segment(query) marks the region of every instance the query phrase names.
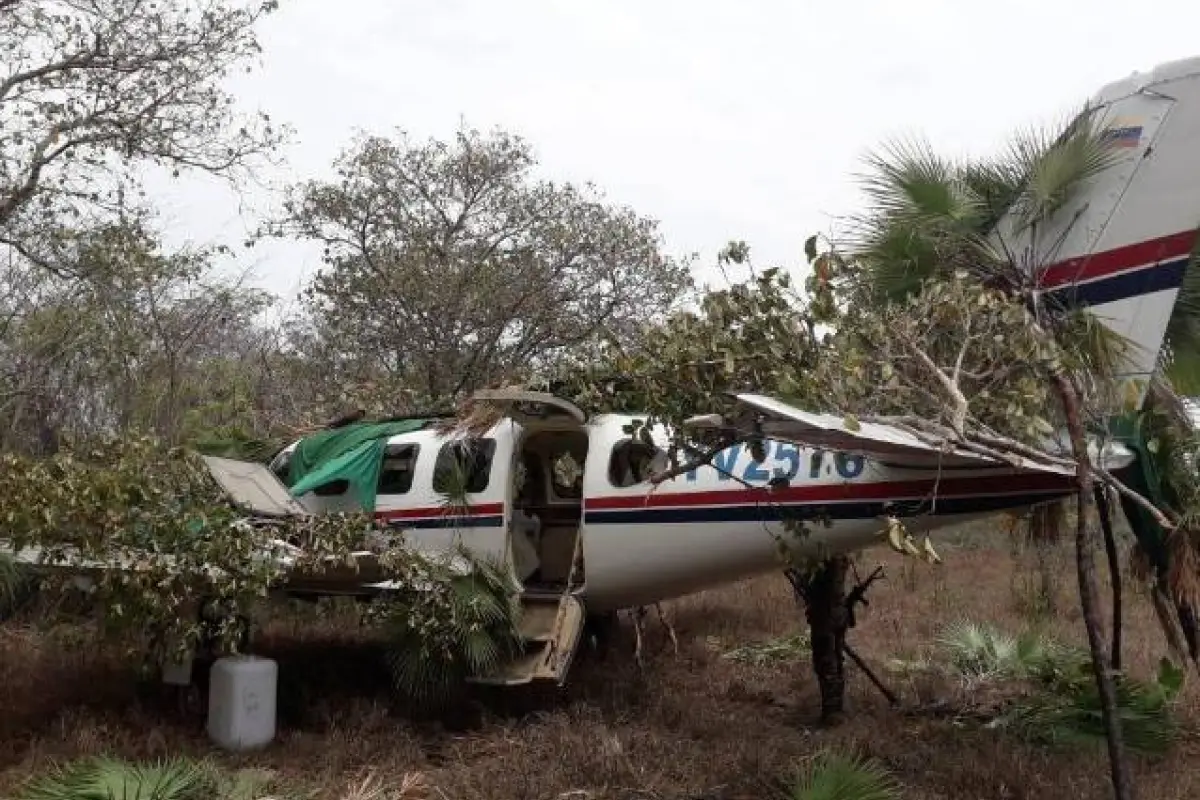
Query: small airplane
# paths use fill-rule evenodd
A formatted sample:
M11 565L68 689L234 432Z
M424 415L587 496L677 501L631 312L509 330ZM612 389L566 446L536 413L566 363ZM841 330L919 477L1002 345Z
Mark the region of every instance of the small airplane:
M374 510L376 518L423 550L438 551L460 541L474 552L509 563L520 586L532 655L481 681L507 683L564 679L587 616L646 606L780 568L778 545L785 536L784 519L822 519L803 540L787 539L800 554L855 552L881 542L881 518L898 518L916 535L1000 512L1020 511L1074 493L1070 471L1031 462L1005 464L965 451L939 449L898 428L863 423L850 430L841 418L807 412L764 395L737 394L733 419L701 415L688 422L698 433L720 427L760 431L766 442L757 460L746 445L729 446L710 463L659 482L667 466L668 433L659 425L645 437L630 434L636 415L603 414L592 418L562 397L517 390L490 390L474 396L501 415L488 431L469 439L467 503L448 517L438 479L464 442L434 423L387 440ZM1100 320L1134 344L1124 376L1142 403L1200 227L1200 162L1193 154L1200 137L1200 58L1165 64L1106 86L1092 100L1086 113L1102 120L1105 138L1116 148L1117 161L1098 174L1041 230L1022 228L1011 213L998 226L993 240L1029 269L1037 269L1045 296L1087 305ZM310 514L355 507L345 482L290 497L279 478L286 477L293 444L252 480L257 488ZM254 466L209 459L212 470L235 498ZM1133 463L1133 453L1117 444L1093 454L1114 474ZM533 538L523 534L529 519L539 522Z
M735 396L742 420L720 421L720 425L758 425L764 435L764 459L756 460L746 444L723 449L711 463L656 483L669 466L667 430L655 425L646 437L630 434L633 415L604 414L590 418L570 401L548 394L518 390L478 391L473 399L502 410L503 417L483 433L464 436L445 428L445 419L422 419L418 430L389 437L383 450L373 513L381 527L403 533L406 544L433 555L463 544L471 553L509 565L523 604L522 634L535 652L496 675L476 677L476 682L514 684L550 679L562 683L581 638L585 617L638 608L781 568L778 543L788 540L799 555L854 552L880 542L881 518L896 517L914 534L1059 499L1076 491L1072 470L1028 462L1019 466L994 462L967 451L945 452L897 429L864 423L854 432L845 430L842 418L808 413L768 397L746 393ZM252 515L314 514L360 510L353 469L313 472L319 485L296 496L285 487L295 442L265 465L205 456L210 471L236 503ZM371 595L386 591L388 580L371 568L371 555L366 552L353 576L295 576L284 589L290 596ZM1116 470L1130 463L1133 455L1114 444L1104 453L1106 465ZM788 536L784 520L819 520L803 540ZM453 491L466 489L465 502L446 505L453 469L463 470ZM707 416L688 421L701 430L717 421ZM536 520L535 534L528 534L528 520Z
M745 444L731 445L710 462L660 481L669 464L667 430L653 426L646 436L630 434L637 415L589 415L569 401L551 394L498 388L474 396L497 414L489 428L464 435L435 415L411 420L411 430L386 437L368 494L376 521L424 552L439 553L461 544L475 554L508 564L520 595L526 655L475 681L510 685L565 679L588 616L633 609L780 569L780 540L801 555L851 553L880 544L884 518L898 519L915 535L1003 512L1020 511L1074 494L1073 471L1032 461L998 462L964 450L936 447L896 427L863 423L849 429L842 418L808 412L751 391L735 395L731 416L699 415L687 423L699 436L718 427L762 434L761 459ZM1200 161L1193 152L1200 135L1200 62L1199 58L1167 64L1103 88L1087 113L1105 115L1107 136L1121 156L1054 217L1055 226L1031 232L1002 219L997 239L1039 274L1045 294L1086 304L1106 324L1136 345L1125 375L1142 402L1200 227ZM266 465L205 456L210 471L236 504L257 517L359 510L363 495L352 468L316 467L324 482L287 485L299 443L292 443ZM291 595L373 595L387 590L387 581L369 568L371 553L363 553L357 573L294 577L283 588ZM1114 443L1093 454L1114 475L1133 464L1134 453ZM787 519L821 520L804 539L787 536ZM448 507L451 489L462 498Z

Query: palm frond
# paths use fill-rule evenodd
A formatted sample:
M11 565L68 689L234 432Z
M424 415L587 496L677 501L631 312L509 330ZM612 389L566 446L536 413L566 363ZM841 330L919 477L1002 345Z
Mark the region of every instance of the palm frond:
M1024 175L1020 190L1013 199L1012 210L1017 220L1025 226L1048 219L1074 195L1081 183L1111 166L1121 155L1108 144L1089 109L1084 108L1061 134L1051 139L1046 129L1028 129L1017 134L1010 143L1008 155L1014 171Z
M791 794L792 800L899 800L901 789L896 780L880 763L854 755L848 755L826 750L812 759L796 777Z
M862 239L857 259L865 268L870 285L879 300L898 299L917 291L925 281L932 277L939 263L936 242L918 227L895 222Z
M1029 740L1049 744L1095 743L1104 740L1103 715L1088 651L1063 644L1030 631L1017 637L992 627L964 620L948 627L938 636L938 644L948 653L955 668L966 677L981 680L1008 680L1033 681L1033 691L1014 703L993 725L1008 729ZM1143 753L1162 753L1172 742L1178 729L1169 707L1181 688L1183 672L1165 659L1154 682L1139 681L1121 674L1116 677L1118 710L1129 747Z
M937 637L937 645L949 655L953 665L964 677L980 679L995 677L1006 677L1012 674L1015 668L1018 651L1018 639L994 628L967 620L961 620L946 627Z
M952 664L965 678L977 680L1025 679L1052 675L1064 669L1076 669L1079 665L1089 663L1087 652L1064 646L1033 631L1015 636L992 626L967 620L961 620L946 627L937 637L937 645L949 655Z
M980 210L978 224L980 231L990 231L1009 209L1020 193L1026 177L1021 162L1003 156L964 163L959 168L959 179L974 194Z
M435 466L434 485L441 497L441 505L446 513L453 516L463 515L469 512L470 501L469 497L472 478L476 468L477 453L475 447L478 440L474 438L460 438L452 440L449 444L451 456L447 462L439 461Z
M1190 397L1200 396L1200 350L1190 349L1177 350L1171 348L1164 350L1165 355L1163 367L1163 372L1173 388L1180 394Z
M1095 744L1105 741L1102 707L1089 666L1080 665L1074 673L1067 673L1056 688L1022 699L1000 722L1028 740L1046 744ZM1133 751L1148 755L1161 755L1169 749L1178 732L1178 725L1170 713L1170 703L1179 689L1178 669L1161 674L1155 682L1142 682L1123 676L1116 676L1117 710L1126 744Z
M1000 166L988 167L957 163L938 157L924 141L894 141L866 158L870 171L859 177L869 200L867 212L853 219L845 246L880 301L895 301L919 289L923 281L961 269L990 278L1003 262L985 235L1013 191Z
M1129 338L1111 328L1099 317L1083 308L1071 307L1059 312L1056 328L1057 338L1078 374L1085 375L1095 384L1115 389L1118 377L1132 354L1135 345Z
M449 699L466 678L492 672L521 651L519 625L521 609L506 571L497 564L463 555L473 564L470 574L444 577L429 593L396 604L391 611L386 657L395 690L400 697L420 707L431 707ZM426 610L432 607L441 609L433 619Z
M28 571L10 555L6 553L0 553L0 620L4 620L17 611L28 594L32 584Z
M132 764L109 758L95 758L74 762L60 767L30 783L19 796L20 800L210 800L217 795L218 788L211 768L205 763L182 758L176 758L152 764Z
M893 141L884 145L881 151L869 153L866 160L871 171L862 176L863 189L872 202L872 211L895 220L918 221L944 221L968 226L975 220L980 209L978 201L968 186L960 182L958 170L953 163L937 155L927 141L914 139Z

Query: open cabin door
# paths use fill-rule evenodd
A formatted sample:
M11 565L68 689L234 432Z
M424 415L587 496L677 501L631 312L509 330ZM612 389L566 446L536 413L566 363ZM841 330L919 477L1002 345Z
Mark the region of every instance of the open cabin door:
M473 682L498 685L513 685L550 681L560 685L564 680L580 642L584 618L582 603L567 590L562 593L527 593L521 599L522 610L519 627L524 652L491 675L475 676ZM266 465L210 456L201 457L213 477L234 504L249 514L270 519L311 516ZM355 564L341 564L311 574L297 571L288 576L286 590L295 594L339 595L373 594L387 591L385 576L379 569L372 551L353 553Z
M472 401L488 404L501 410L505 415L524 426L545 426L556 423L574 426L583 425L587 420L586 414L574 404L569 401L546 393L513 389L478 390L472 397Z
M541 520L540 561L538 573L544 579L550 574L562 579L548 582L526 583L520 599L521 615L519 627L523 650L521 654L492 673L473 677L473 683L508 686L546 682L563 683L581 640L585 610L576 595L580 585L582 542L582 489L581 485L573 524L563 514L570 515L571 502L553 508L545 505L529 508ZM541 438L573 437L587 423L587 415L573 403L550 394L515 389L479 390L471 399L494 409L521 426L523 432L514 452L514 465L525 456L525 443ZM510 529L518 486L512 486L508 497ZM544 489L553 482L543 475ZM548 494L541 502L550 503ZM519 535L517 531L510 530L510 535Z

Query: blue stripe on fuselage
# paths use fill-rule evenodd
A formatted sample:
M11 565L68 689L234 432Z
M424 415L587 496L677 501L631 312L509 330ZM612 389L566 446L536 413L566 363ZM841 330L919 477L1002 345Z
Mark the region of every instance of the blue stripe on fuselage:
M1190 258L1186 256L1087 283L1071 284L1047 291L1046 296L1063 305L1100 305L1165 290L1181 287Z
M1000 511L1045 502L1069 495L1070 491L1054 491L1032 494L954 498L939 498L934 502L927 499L858 501L827 503L780 504L768 502L753 504L713 507L635 508L616 510L588 511L585 515L586 524L652 525L657 524L688 524L780 521L784 519L809 520L825 517L835 520L872 519L888 513L901 517L931 514L937 516Z

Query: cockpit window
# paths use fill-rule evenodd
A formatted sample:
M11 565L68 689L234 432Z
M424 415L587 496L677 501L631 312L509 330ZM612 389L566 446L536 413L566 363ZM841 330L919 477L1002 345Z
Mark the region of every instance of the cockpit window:
M667 464L668 456L662 449L634 439L626 439L619 442L614 446L609 465L609 480L615 487L626 487L635 485L646 481Z
M280 453L275 457L270 465L270 469L275 476L286 486L290 484L290 468L292 457L292 451L285 451Z
M419 444L388 444L385 450L377 487L377 493L383 495L400 495L408 493L412 487L419 450Z

